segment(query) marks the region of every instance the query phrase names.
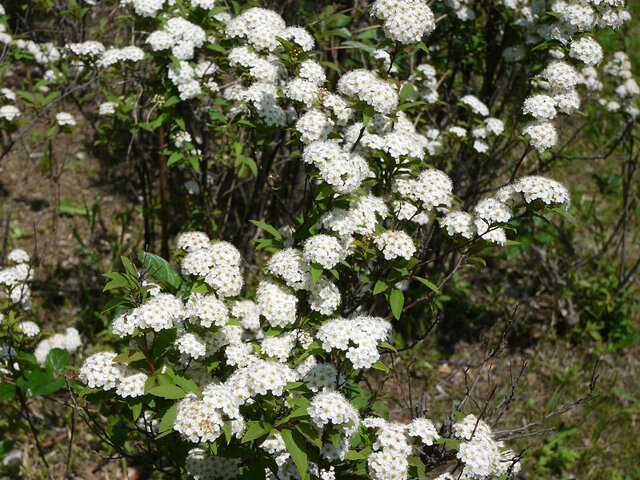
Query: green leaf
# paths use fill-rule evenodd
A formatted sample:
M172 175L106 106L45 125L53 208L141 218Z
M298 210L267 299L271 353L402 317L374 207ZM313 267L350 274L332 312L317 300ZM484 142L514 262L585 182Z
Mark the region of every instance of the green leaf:
M440 296L441 292L435 284L424 278L416 276L412 277L416 280L417 280L430 289L436 294Z
M64 371L68 364L71 359L71 355L65 350L58 348L53 348L48 354L46 358L45 363L46 368L51 370L55 375L61 375Z
M174 379L177 385L181 387L184 390L188 392L192 392L200 395L200 390L194 381L189 378L181 376L182 375L175 374Z
M306 447L304 438L302 434L295 430L284 429L280 432L285 445L295 464L302 479L303 480L307 477L307 454L305 453Z
M31 378L33 378L33 373L29 380L29 388L31 396L48 395L54 393L62 388L65 382L64 377L59 377L55 380L47 383L40 384L36 386L31 386Z
M130 410L131 410L133 419L134 421L138 419L140 416L142 409L142 402L139 402L128 406Z
M314 284L315 284L322 274L323 272L323 267L315 263L311 263L311 268L312 280Z
M0 383L0 401L7 401L11 400L14 396L16 391L16 386L11 384L5 383Z
M269 423L260 421L251 421L247 423L247 429L240 443L246 443L259 438L263 436L268 436L271 430L271 426Z
M147 393L156 396L169 399L180 399L185 397L185 392L179 387L175 385L167 384L156 386L150 389Z
M400 318L404 304L404 295L402 291L394 288L391 292L389 296L389 303L393 314L396 319Z
M126 271L131 277L136 278L137 278L138 274L137 270L131 261L131 260L124 256L121 256L120 258L123 265Z
M249 220L252 224L261 229L267 232L277 239L282 241L282 235L272 226L263 222L256 220Z
M413 84L410 82L408 82L404 84L399 93L399 99L401 104L405 103L405 102L409 97L413 91Z
M137 254L139 260L148 271L150 275L164 283L175 291L179 290L183 284L183 280L175 270L167 261L160 257L151 253L141 252Z
M382 280L378 280L375 285L374 287L373 294L376 295L384 291L388 288L388 285Z
M72 215L70 216L77 215L84 216L88 213L86 208L82 206L78 205L73 202L69 200L65 200L58 204L58 209L61 214Z
M364 108L363 113L363 127L366 127L371 120L375 114L375 110L370 106L368 106Z
M177 412L177 403L166 410L160 421L158 429L159 433L165 432L173 430L173 426L176 418Z
M390 369L379 360L372 365L372 368L382 371L386 373L390 373Z
M163 330L157 335L154 346L151 353L152 358L154 361L164 355L164 353L174 346L177 335L177 331L176 327L171 329Z

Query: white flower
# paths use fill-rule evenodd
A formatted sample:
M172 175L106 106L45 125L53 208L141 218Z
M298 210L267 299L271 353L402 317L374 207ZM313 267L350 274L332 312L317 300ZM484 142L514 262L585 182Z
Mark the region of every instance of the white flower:
M74 119L73 115L67 112L60 112L56 114L56 120L59 126L75 126L76 124L75 117Z

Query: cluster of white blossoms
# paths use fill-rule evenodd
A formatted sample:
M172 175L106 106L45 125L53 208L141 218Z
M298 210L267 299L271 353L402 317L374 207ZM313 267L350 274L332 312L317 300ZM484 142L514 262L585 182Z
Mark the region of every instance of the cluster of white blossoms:
M36 337L40 332L40 328L35 322L31 321L23 321L16 324L17 329L27 337Z
M336 192L345 194L355 192L364 180L372 174L366 160L361 156L350 152L341 147L337 141L331 140L317 140L306 146L303 152L302 159L305 163L313 164L319 170L321 178L333 188Z
M272 326L284 326L294 321L297 307L297 298L292 290L306 290L310 292L308 300L310 308L325 315L329 315L340 305L341 299L340 293L337 287L323 275L319 277L313 282L310 262L314 262L314 259L309 260L303 252L292 248L288 248L275 253L269 260L265 266L265 271L271 275L279 278L285 282L287 286L281 285L273 280L268 278L259 283L256 297L260 312ZM340 253L342 259L347 253L347 249L340 243ZM322 258L313 257L318 261ZM335 243L328 239L327 242Z
M135 14L145 17L155 17L158 13L164 7L165 0L120 0L120 5L123 6L131 5L133 7Z
M335 123L330 117L318 109L312 109L301 116L297 121L295 127L297 131L301 133L301 141L306 144L319 140L325 140L333 131Z
M411 259L416 250L415 244L409 235L403 231L393 231L389 230L382 233L374 238L374 243L378 249L382 251L386 260L392 260L401 257L405 258L407 260Z
M112 326L112 331L116 335L124 338L133 335L136 328L143 330L158 332L162 330L170 329L179 324L183 321L186 315L186 311L182 300L168 293L161 293L151 297L147 302L140 306L122 313L114 319Z
M0 117L10 122L14 121L18 117L20 116L20 110L14 105L3 105L0 109Z
M608 110L614 112L621 111L628 115L632 120L640 116L640 110L637 104L637 100L640 95L640 88L632 75L631 66L627 52L619 51L614 53L612 59L605 65L604 70L607 74L613 78L617 85L614 91L616 98L615 100L608 100L601 98L600 103L606 106Z
M96 62L99 67L106 68L120 62L130 62L135 63L141 61L144 57L144 52L141 48L132 45L121 48L110 48L104 51Z
M287 27L282 17L272 10L254 7L246 10L227 22L225 33L232 38L246 38L247 42L255 49L259 51L273 51L280 47L280 42L276 39L279 37L292 42L299 46L304 51L311 51L315 43L312 36L304 29L297 27Z
M201 399L192 393L188 393L185 398L178 402L176 417L173 428L177 431L187 440L193 443L208 442L214 442L223 432L223 428L226 424L232 436L241 438L246 428L244 419L240 413L239 408L243 404L244 397L237 394L229 383L211 383L203 389Z
M426 149L431 156L440 151L441 145L436 136L431 138L418 133L410 119L403 112L399 112L393 121L382 115L375 115L364 130L356 151L363 154L377 150L383 151L392 157L397 163L401 163L407 159L414 159L424 160ZM361 123L355 123L347 129L345 136L346 144L351 147L355 144L363 127Z
M374 451L367 459L369 473L374 480L403 480L407 478L409 465L408 458L419 445L431 446L435 440L440 438L432 422L425 418L416 418L409 424L403 424L395 422L388 422L378 417L367 417L362 422L363 426L376 432L376 440L372 446Z
M372 107L376 112L384 114L389 114L398 107L399 97L397 89L394 85L378 77L376 73L368 70L358 69L343 74L338 81L337 88L339 93L349 98L356 99Z
M320 430L329 426L343 433L347 438L353 435L358 429L360 422L358 411L347 399L343 394L335 390L326 389L320 392L313 397L307 410L313 424Z
M363 426L376 432L376 440L372 447L374 451L366 461L369 468L369 473L374 480L403 480L408 478L409 463L408 458L419 444L426 445L433 445L433 441L440 438L430 420L423 418L416 418L408 425L395 422L390 422L378 417L367 417L362 422ZM419 439L418 445L413 443Z
M73 353L83 344L78 330L72 327L67 327L64 333L58 333L41 341L36 347L34 354L38 363L41 365L45 365L46 358L50 351L56 348L65 350L69 353Z
M241 460L237 458L228 458L217 456L210 456L206 450L202 448L192 448L189 452L185 462L185 468L190 477L196 480L211 480L215 479L226 480L231 480L237 478L239 468L241 464Z
M80 43L70 43L65 46L65 50L67 50L80 57L87 57L96 58L100 56L105 50L105 46L100 42L91 40Z
M312 236L305 241L303 253L304 258L311 263L317 263L326 269L330 269L337 265L340 260L343 259L346 253L344 246L336 237L321 234Z
M590 90L599 90L601 84L594 78L595 70L590 70L602 61L603 49L590 34L598 27L618 28L631 16L623 10L624 2L616 0L612 2L570 0L553 2L550 9L559 15L556 22L547 25L546 10L540 6L525 6L514 0L509 0L504 2L507 8L518 11L523 19L518 23L528 31L528 44L537 43L538 39L558 41L567 48L569 57L581 62L586 66L582 73L565 61L565 53L557 48L551 48L548 53L553 59L541 73L542 80L533 83L547 92L543 94L535 94L524 101L523 112L532 115L536 120L523 128L522 134L529 136L530 145L539 152L543 152L555 146L558 140L558 135L555 127L551 121L558 112L569 115L580 109L581 100L576 88L579 84L584 84ZM519 53L512 49L508 54L516 60L524 55L524 50ZM612 104L610 108L615 110L616 105Z
M130 397L137 397L145 394L145 387L148 377L145 373L131 369L125 365L115 361L117 354L114 352L98 352L93 354L84 361L78 373L78 378L84 383L91 388L101 388L104 390L110 390L115 388L115 393L123 398Z
M499 201L516 203L524 201L528 203L539 200L548 205L555 205L568 207L570 200L568 191L562 184L556 181L545 177L537 176L527 176L521 178L513 184L502 188L497 192L496 197Z
M452 426L453 436L461 441L457 457L463 464L462 478L489 478L493 476L513 475L517 474L521 467L520 459L512 450L504 450L503 443L493 440L490 427L483 421L472 415L468 415L462 420Z
M475 96L470 94L464 96L460 99L461 103L469 107L473 113L482 117L486 117L490 115L489 108L482 101Z
M439 98L437 90L438 82L436 68L429 64L424 63L417 66L414 72L411 74L410 79L414 85L418 87L418 95L419 99L424 101L429 104L433 104L437 102Z
M221 241L212 244L203 232L186 232L178 239L177 248L187 252L181 262L181 270L187 274L204 278L205 283L214 289L219 297L224 298L239 295L244 283L241 268L241 255L237 248L227 242Z
M397 177L394 182L393 191L399 194L403 199L407 199L417 203L423 210L430 211L440 207L449 207L451 204L451 199L453 188L453 183L447 174L439 170L433 169L426 169L421 171L417 178Z
M383 199L370 195L357 196L357 199L350 199L350 205L348 209L340 208L335 208L323 215L321 222L324 227L334 232L342 239L347 240L355 234L364 235L369 235L373 233L378 222L378 218L383 219L389 215L389 211Z
M115 114L118 104L117 102L107 101L109 102L104 102L99 105L99 107L98 114L102 116L111 115Z
M21 249L14 249L7 256L7 262L10 264L0 270L0 299L8 299L13 305L19 305L26 310L30 309L31 305L31 294L30 283L33 278L33 272L29 263L30 258L27 252Z
M146 41L151 47L153 51L157 51L171 49L171 54L179 60L189 60L193 58L195 54L195 49L203 46L206 40L206 33L200 26L196 25L181 17L174 17L169 19L161 30L157 30L151 33Z
M391 324L382 318L362 316L349 319L341 318L335 318L324 323L318 328L317 337L322 343L322 347L325 351L340 350L346 352L345 356L349 359L355 369L369 368L380 359L380 354L377 348L378 343L390 340L391 330Z
M376 0L370 9L373 16L383 21L383 27L385 34L390 40L404 44L413 44L419 42L423 36L431 33L435 28L435 18L433 13L425 0Z
M60 112L56 114L56 120L59 126L68 126L72 127L76 125L76 121L73 115L67 112Z

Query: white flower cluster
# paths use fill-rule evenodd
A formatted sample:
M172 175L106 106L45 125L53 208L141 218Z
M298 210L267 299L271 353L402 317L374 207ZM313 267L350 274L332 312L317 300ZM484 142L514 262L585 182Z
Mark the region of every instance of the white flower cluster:
M322 348L329 353L334 349L346 352L346 356L356 369L369 368L381 358L377 348L378 342L389 341L391 332L391 323L381 318L364 316L360 316L351 319L337 318L325 322L318 328L317 337L322 343Z
M183 241L181 237L178 241L178 249L184 246L187 253L181 262L181 269L185 274L203 277L205 282L214 289L219 297L224 298L239 295L244 283L240 266L241 260L240 252L234 246L227 242L221 241L211 244L205 234L198 232L187 232L188 237Z
M161 293L152 297L145 303L140 306L122 313L113 320L112 327L112 332L116 335L124 338L133 335L136 328L143 330L152 330L155 332L171 328L182 323L187 314L182 300L168 293Z
M344 395L337 391L328 389L320 392L313 397L307 410L314 425L320 430L324 429L328 425L337 429L348 438L352 436L357 430L360 423L359 415L357 410L347 399Z
M375 150L381 150L392 156L398 164L408 158L416 158L423 161L426 147L430 153L435 153L434 148L439 149L439 144L436 139L430 139L423 135L416 132L414 125L403 112L398 112L396 119L392 122L385 117L377 114L366 128L358 146L358 151L363 152ZM348 145L353 145L358 137L363 124L357 123L348 128L345 136Z
M37 336L40 332L40 328L35 322L31 321L22 321L16 325L17 329L21 332L28 337L33 337Z
M194 448L190 450L185 462L185 469L190 477L196 480L231 480L237 478L239 468L241 464L241 460L237 458L228 458L217 456L210 456L204 448Z
M146 41L151 47L153 51L157 51L171 49L171 54L181 61L193 59L195 53L195 49L203 46L206 40L206 32L200 27L192 23L181 17L174 17L169 19L163 29L152 32L149 36Z
M516 203L524 201L530 203L536 200L540 200L547 205L563 205L568 207L570 200L567 189L560 183L551 179L539 176L528 176L520 179L513 184L502 188L497 192L496 197L500 202L511 202Z
M555 60L551 61L542 72L542 80L533 83L546 90L546 94L533 95L526 100L523 109L524 113L535 117L535 121L525 126L521 134L529 136L530 145L541 153L556 145L558 138L555 126L551 122L558 111L565 114L571 114L580 108L581 99L575 87L579 84L584 84L589 90L596 91L601 90L601 84L597 79L595 70L590 69L601 62L603 57L603 50L594 37L585 33L594 31L596 27L608 27L617 28L630 18L629 13L621 9L625 4L616 0L611 2L557 1L552 3L551 8L559 17L555 23L547 24L544 15L546 10L537 6L525 6L514 0L509 0L504 2L507 8L518 11L523 18L517 22L528 30L528 43L537 43L538 39L558 41L568 47L569 57L581 61L586 65L581 74L571 65L563 60L566 54L558 48L550 48L549 53ZM502 53L516 61L525 54L522 48L518 53L512 47L512 51ZM604 104L611 110L615 110L618 104Z
M637 100L640 95L640 88L632 75L631 66L628 55L624 52L620 51L614 53L613 57L605 66L604 70L609 75L618 83L614 91L617 99L608 101L602 97L600 100L601 104L605 105L608 110L614 112L621 110L633 119L637 118L640 114L640 110L637 104Z
M372 107L376 112L384 114L389 114L397 108L399 100L397 89L390 83L378 77L374 72L362 69L358 69L346 73L339 78L337 86L339 93L349 98L355 98Z
M337 265L340 260L344 258L346 252L344 247L335 236L324 235L314 235L306 240L303 253L304 257L308 262L320 264L324 269L330 269Z
M517 474L521 467L519 459L513 451L506 450L501 453L500 449L504 448L502 442L493 441L491 428L483 421L472 415L468 415L462 420L452 426L453 436L464 441L460 444L457 456L463 464L462 478L489 478L493 476L501 476L509 474Z
M434 440L440 438L432 422L425 418L416 418L409 425L393 422L388 422L378 417L367 417L362 421L363 426L376 431L376 440L373 446L374 452L369 456L367 461L370 475L375 480L403 480L407 478L409 465L408 458L413 452L416 440L422 445L429 446L433 445Z
M391 260L402 257L409 261L416 250L416 248L412 239L405 231L385 231L374 238L374 243L378 249L382 251L386 260Z
M165 0L121 0L120 2L121 6L132 5L133 8L136 14L145 17L155 17L159 11L163 8Z
M381 198L370 195L364 195L354 199L350 199L350 208L346 209L342 208L335 208L328 212L322 217L321 222L324 227L334 232L342 239L347 240L354 234L365 235L369 235L373 233L379 218L385 219L389 214L388 208L385 203Z
M76 125L76 121L72 114L71 114L67 112L60 112L56 114L56 120L59 126L68 126L72 127Z
M78 330L72 327L70 327L65 329L65 333L58 333L41 341L37 346L34 352L37 361L40 365L44 365L46 358L50 351L56 348L63 349L69 353L73 353L83 344L79 334Z
M16 106L12 105L3 105L0 109L0 117L10 122L11 122L20 116L20 110Z
M140 48L133 45L121 48L109 48L103 52L97 62L98 67L106 68L119 62L130 62L135 63L141 61L144 57L144 51Z
M473 113L480 116L485 117L489 116L489 110L487 106L479 99L475 96L470 94L462 97L460 101L465 105L469 107Z
M435 29L435 18L432 11L428 6L426 0L376 0L371 9L372 15L379 19L383 20L383 28L386 36L393 41L405 44L411 44L419 42L423 36L429 34Z
M242 435L244 427L244 422L240 414L238 400L225 384L212 384L204 390L202 399L198 399L195 394L190 393L177 404L177 412L174 424L174 430L178 431L185 439L193 443L208 442L213 442L221 435L223 426L228 425L232 434L237 437Z
M29 264L30 258L27 252L21 249L14 249L7 256L7 261L12 264L0 270L0 299L8 299L12 304L19 305L26 310L31 308L31 295L30 282L33 278L33 271Z
M70 43L65 46L65 49L70 51L74 54L80 57L86 57L95 58L101 55L105 51L105 47L102 43L95 41L87 41L80 43Z
M336 141L330 140L320 140L307 145L303 152L302 159L305 163L313 164L319 170L321 178L330 185L331 185L336 192L344 194L355 192L365 178L372 174L367 163L364 158L359 155L350 153L349 151L342 148Z
M272 10L254 7L246 10L236 17L226 23L226 34L232 38L245 38L251 46L257 50L262 50L273 51L281 45L276 37L285 38L286 25L282 17Z
M91 388L101 388L105 390L116 389L116 394L122 397L135 397L144 395L145 391L145 385L148 378L146 374L133 370L122 364L113 362L117 355L112 352L98 352L87 358L83 363L80 369L78 376L81 381Z

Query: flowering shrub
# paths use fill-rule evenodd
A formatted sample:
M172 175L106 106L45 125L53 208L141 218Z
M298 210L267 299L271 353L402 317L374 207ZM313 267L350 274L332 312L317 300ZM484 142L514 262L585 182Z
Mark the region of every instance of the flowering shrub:
M119 413L118 434L112 430L100 438L124 457L126 441L145 449L154 469L195 479L238 478L363 478L386 479L433 476L441 479L511 477L519 471L521 458L494 435L482 408L469 415L452 410L446 418L427 418L424 412L410 412L406 424L390 420L362 380L373 370L390 373L384 358L395 358L394 330L420 306L433 313L445 287L458 272L484 262L483 254L519 244L519 231L538 220L571 219L569 190L561 182L546 177L580 115L606 114L630 129L638 114L639 89L624 51L608 55L594 37L599 29L617 29L630 19L621 0L567 2L378 0L348 16L330 7L298 16L260 7L203 0L123 0L116 2L86 1L88 8L73 4L64 14L82 32L62 45L11 36L6 9L0 7L0 41L36 80L34 88L0 90L6 102L0 108L5 154L39 122L46 126L31 142L44 144L50 165L55 164L54 141L90 124L96 144L136 174L143 212L145 247L153 251L158 223L161 256L142 251L135 262L122 256L122 272L108 271L110 331L83 361L76 375L85 388L68 381L72 401L102 402ZM33 354L16 354L11 343L2 358L23 358L7 374L34 394L57 392L65 381L59 375L82 343L78 331L71 328L36 345ZM28 308L29 256L15 251L7 259L17 264L0 272L5 297ZM39 334L37 325L10 317L6 331L20 342ZM51 388L30 388L20 375L43 376ZM179 272L168 263L171 233L180 230L175 246ZM117 15L112 25L98 19L111 8ZM284 19L292 16L304 20L302 27Z

